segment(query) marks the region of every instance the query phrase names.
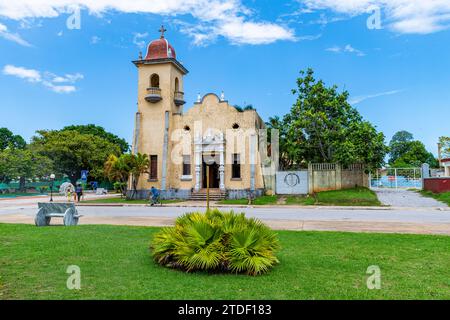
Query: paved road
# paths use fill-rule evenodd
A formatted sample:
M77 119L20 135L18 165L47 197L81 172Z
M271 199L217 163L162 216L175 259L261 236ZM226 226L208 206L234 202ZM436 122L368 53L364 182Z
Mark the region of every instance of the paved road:
M261 219L271 227L278 230L299 230L369 232L429 234L450 235L450 208L358 208L306 207L280 207L221 207L220 209L226 211L244 212L247 216ZM205 207L198 207L194 202L186 207L175 205L160 207L130 206L78 206L79 213L85 216L80 220L80 224L99 224L149 226L167 226L172 225L177 217L187 212L204 211ZM37 201L48 201L48 199L35 199L0 200L0 223L17 223L34 224L34 218L37 208ZM61 224L60 219L55 219L51 224Z
M299 220L332 221L359 221L419 223L450 223L450 211L443 211L431 208L414 210L408 209L397 209L393 210L379 209L372 210L358 209L313 208L265 208L261 207L249 208L232 208L222 207L221 210L233 210L237 212L243 212L250 217L255 217L264 220ZM204 208L192 207L145 207L137 206L115 207L105 207L99 206L91 207L81 206L77 208L81 214L87 217L151 217L174 218L187 212L205 210ZM0 216L5 215L19 214L31 217L35 215L36 211L35 206L11 207L1 207L0 203Z
M432 198L424 197L418 193L413 191L404 190L384 189L377 189L375 191L380 201L385 205L396 207L405 207L428 208L434 208L439 207L444 208L448 206Z

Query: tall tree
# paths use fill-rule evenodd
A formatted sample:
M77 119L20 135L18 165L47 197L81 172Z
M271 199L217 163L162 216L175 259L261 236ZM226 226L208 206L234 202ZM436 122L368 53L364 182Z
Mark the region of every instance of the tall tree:
M256 110L253 106L252 104L248 104L244 107L242 107L238 105L234 105L234 107L238 112L242 112L250 110Z
M83 134L77 131L63 130L65 131L38 131L37 136L33 137L30 147L34 152L47 157L53 161L56 173L68 176L70 180L74 185L81 176L81 170L89 170L89 175L97 179L104 177L104 164L110 154L119 155L121 151L118 145L114 144L103 138L90 134Z
M25 191L25 183L27 179L31 179L47 177L51 174L53 168L53 164L49 158L33 153L28 149L17 149L9 148L3 151L0 151L0 181L7 182L19 178L20 191Z
M450 137L448 137L442 136L444 137L440 137L439 142L441 145L441 149L443 159L444 158L450 158Z
M122 153L125 153L129 151L130 147L126 140L106 131L103 127L92 124L86 125L77 125L67 126L62 129L62 131L77 131L82 134L91 134L98 137L108 140L110 142L119 146Z
M127 192L127 183L133 168L133 155L129 154L123 154L119 156L112 154L108 158L104 165L104 175L112 182L118 182L123 196L126 196Z
M137 192L137 189L141 175L145 173L149 173L150 161L149 156L147 155L138 153L138 154L132 156L133 158L131 171L133 188L133 193L132 198L134 198Z
M288 138L288 129L285 125L285 121L278 116L270 117L266 125L268 129L268 143L271 144L271 138L275 130L276 130L279 136L279 165L281 169L288 169L293 167L295 159L297 159L297 155L295 153L297 149ZM271 151L272 152L276 151L271 149L274 147L270 145Z
M390 161L388 162L392 163L396 162L400 157L408 151L409 145L414 139L414 138L413 134L407 131L400 131L396 133L395 133L389 144L390 154L389 152L390 157Z
M390 156L389 163L391 167L398 167L396 168L405 167L419 167L424 163L428 163L432 167L438 167L438 162L434 155L431 152L427 151L425 145L420 141L414 140L414 136L410 133L406 131L398 131L393 137L390 143Z
M19 135L14 135L9 129L5 128L0 128L0 151L2 151L8 148L24 149L26 147L26 143L24 139Z
M135 155L131 154L123 154L119 157L114 155L110 155L105 163L104 168L104 172L106 177L112 182L119 182L121 189L123 195L126 195L126 183L131 176L132 192L131 198L134 198L137 192L137 189L141 175L148 172L150 164L149 156L147 155L139 153Z
M312 69L300 72L300 76L297 80L297 89L293 90L293 94L297 95L297 100L289 114L285 115L283 119L275 118L270 119L266 126L280 130L280 160L286 165L285 170L309 162L337 162L345 165L357 162L364 163L372 167L378 167L382 165L387 151L384 141L384 134L377 132L375 127L363 119L359 112L348 103L349 94L345 91L338 93L337 86L327 87L322 80L316 80Z

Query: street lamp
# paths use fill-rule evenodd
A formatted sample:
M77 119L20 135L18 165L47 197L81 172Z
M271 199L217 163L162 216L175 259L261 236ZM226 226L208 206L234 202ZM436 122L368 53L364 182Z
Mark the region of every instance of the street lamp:
M50 185L50 189L51 195L50 202L53 202L53 189L55 177L55 174L51 174L50 177L50 181L51 181Z

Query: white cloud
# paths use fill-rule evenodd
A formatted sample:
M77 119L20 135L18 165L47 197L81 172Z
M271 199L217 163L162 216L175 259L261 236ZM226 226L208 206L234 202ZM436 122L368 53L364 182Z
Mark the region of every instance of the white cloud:
M90 42L92 44L98 44L96 43L100 42L101 38L97 36L92 36Z
M73 84L85 77L79 73L73 74L67 74L64 76L59 76L49 72L41 72L37 70L33 69L28 69L23 67L19 67L11 65L6 65L3 69L3 74L5 75L14 76L25 80L31 83L39 83L46 87L52 91L58 93L71 93L76 91L77 89Z
M147 43L144 39L148 37L148 33L140 33L136 32L138 33L134 33L133 42L136 46L142 49L143 48L147 45Z
M17 77L23 79L24 79L30 82L41 82L42 78L40 72L36 70L32 69L27 69L22 67L18 67L11 65L6 65L3 69L3 74Z
M49 73L47 73L52 80L50 80L54 83L74 83L80 80L84 79L84 77L83 75L79 73L73 74L67 74L64 76L59 76Z
M246 22L242 17L238 17L222 22L217 28L217 33L226 37L234 44L252 44L254 45L271 43L281 39L286 40L293 38L293 32L278 25L269 23L253 22Z
M25 40L18 34L9 32L7 27L4 25L0 23L0 37L1 37L7 40L12 41L18 44L24 46L29 47L32 45L29 43Z
M377 7L383 10L383 16L386 20L386 24L394 31L402 33L428 34L450 28L450 0L297 0L310 10L324 10L328 9L340 14L346 14L352 16L369 14L370 8Z
M72 85L56 85L50 82L44 81L43 84L45 86L51 90L57 93L72 93L76 91L76 87Z
M108 0L18 0L14 1L0 0L0 16L18 20L29 18L52 18L70 12L70 8L77 6L89 10L90 14L100 15L109 11L117 11L127 13L150 13L174 17L184 15L192 15L196 21L194 25L184 25L182 31L193 37L195 43L203 44L207 41L212 41L221 35L235 44L266 44L281 40L295 40L294 31L284 26L270 22L252 20L252 11L243 5L240 0L142 0L130 1Z
M343 47L336 46L332 47L326 49L326 51L337 53L350 53L355 54L358 56L363 57L361 56L366 56L366 54L360 50L354 48L352 45L349 44Z
M319 39L322 37L322 34L319 34L315 35L308 35L300 36L299 35L298 40L303 41L311 41Z
M376 98L378 97L392 95L397 94L403 91L404 90L390 90L392 91L383 92L375 94L361 96L357 96L350 99L349 103L353 105L358 104L368 99Z

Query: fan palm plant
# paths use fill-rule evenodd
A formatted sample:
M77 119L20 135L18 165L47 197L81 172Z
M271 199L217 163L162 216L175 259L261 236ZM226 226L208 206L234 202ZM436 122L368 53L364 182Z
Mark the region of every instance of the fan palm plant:
M247 219L244 214L224 213L216 209L205 213L192 213L183 215L177 219L175 227L164 229L155 235L152 245L153 257L157 263L167 267L180 269L188 272L197 271L222 271L236 273L245 273L251 275L257 275L266 273L279 262L275 255L279 247L276 234L259 220L255 219Z

